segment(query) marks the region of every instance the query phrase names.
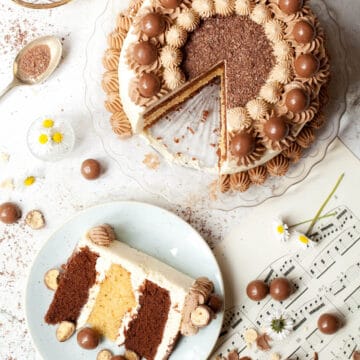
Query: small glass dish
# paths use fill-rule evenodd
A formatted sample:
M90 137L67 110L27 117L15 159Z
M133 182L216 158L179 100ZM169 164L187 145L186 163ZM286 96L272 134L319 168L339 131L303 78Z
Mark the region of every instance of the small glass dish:
M44 116L33 121L28 130L27 135L27 145L32 155L37 158L44 161L57 161L62 159L68 155L73 149L75 142L75 135L72 127L68 120L61 117L48 117Z
M58 7L66 4L72 0L13 0L15 3L21 5L21 6L33 9L48 9Z

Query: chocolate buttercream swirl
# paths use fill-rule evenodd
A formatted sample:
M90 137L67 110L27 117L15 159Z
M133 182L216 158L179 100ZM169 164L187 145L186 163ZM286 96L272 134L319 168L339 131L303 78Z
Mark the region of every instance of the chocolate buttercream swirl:
M198 332L199 328L193 325L191 321L191 314L198 306L206 303L214 289L214 285L207 277L201 277L196 279L189 291L185 299L184 306L182 312L182 321L181 325L180 332L183 336L190 336L195 334Z
M176 48L180 48L184 46L186 42L187 38L187 31L185 30L181 27L177 25L172 25L167 31L165 35L166 42L167 44Z
M278 63L280 63L283 61L291 61L294 55L294 50L289 42L284 40L280 40L273 43L273 51Z
M170 68L165 68L163 75L164 81L167 88L171 90L175 90L176 89L180 86L185 83L185 76L183 72L177 67L168 67Z
M137 39L143 41L154 40L154 39L162 45L164 45L166 41L165 40L165 33L170 27L173 21L169 15L163 13L163 9L160 7L154 6L145 7L140 9L137 15L134 19L133 24L134 33L139 38ZM159 34L154 36L150 36L143 31L142 22L144 17L151 14L155 14L161 16L163 23L164 27L163 31Z
M127 12L120 12L117 17L116 24L118 29L120 29L127 32L129 30L132 23L132 19L131 18Z
M318 111L319 109L319 100L316 93L314 93L314 88L307 84L302 83L297 81L298 82L293 82L285 85L284 89L284 93L281 100L277 106L279 113L286 114L286 117L294 124L303 124L312 120ZM285 103L286 101L286 96L288 92L293 89L300 89L304 91L309 96L310 102L308 107L304 111L297 113L288 110Z
M247 171L244 171L242 172L235 173L230 175L230 188L233 192L234 191L244 192L248 190L251 184L251 182Z
M262 157L266 150L264 146L254 134L251 128L249 129L245 129L241 131L236 131L230 132L228 137L229 141L228 148L228 158L236 161L238 166L248 166L253 164ZM253 137L253 145L251 150L244 155L236 155L231 153L230 146L231 143L239 134L244 133L251 134Z
M250 15L251 20L252 20L257 23L262 25L269 21L271 18L271 12L268 7L264 4L257 4L252 10L251 14Z
M198 14L194 10L190 9L186 9L182 11L181 11L176 20L176 24L181 28L182 28L186 31L191 32L195 30L198 26L200 22L200 18Z
M260 91L259 95L267 102L271 104L275 104L276 103L280 100L281 96L282 95L283 85L276 81L270 82L272 81L268 81L267 83L263 85Z
M246 105L246 108L251 118L255 120L259 120L264 117L265 117L269 109L269 104L268 106L267 102L260 98L256 99L254 99L249 101Z
M193 10L198 13L201 18L204 19L211 17L216 14L215 13L215 8L214 4L212 0L193 0L192 5Z
M130 18L132 21L134 17L135 17L143 3L144 0L131 0L128 8L126 12L126 13Z
M278 82L282 84L286 84L290 82L294 77L294 76L291 63L290 61L283 60L285 61L278 62L274 67L270 73L269 76L269 80Z
M229 191L230 189L230 175L226 174L224 175L220 175L219 178L218 183L220 192L225 193Z
M155 40L150 38L149 42L155 47L158 54L155 61L150 64L146 65L139 64L134 56L134 50L137 45L141 43L141 41L139 42L130 44L125 55L126 57L126 61L130 69L139 74L143 72L150 72L157 71L161 69L161 63L159 55L160 53L161 45Z
M237 108L227 109L227 130L230 131L236 131L245 129L250 128L252 124L252 120L248 113L246 109L242 107L235 107Z
M275 42L282 40L284 36L284 33L286 26L282 21L275 19L269 19L264 25L264 27L265 33L270 41Z
M118 73L117 71L108 71L104 73L102 81L102 86L103 90L107 93L116 92L118 92L119 88Z
M161 8L162 13L169 15L171 19L176 19L182 10L187 9L191 7L191 0L181 0L178 6L174 8L170 8L163 5L165 3L161 1L163 0L152 0L152 6L153 6L157 8Z
M132 101L137 105L147 107L152 105L168 93L170 91L166 88L164 80L161 77L161 87L159 92L155 95L149 98L147 98L141 95L138 88L139 82L139 77L133 79L130 83L129 88L129 95ZM159 76L161 75L158 72Z
M294 139L294 135L291 129L291 122L284 116L280 116L273 110L269 113L263 118L259 120L256 124L256 128L258 135L261 139L266 148L274 150L282 150L289 146ZM281 119L279 126L276 121L269 134L268 131L265 126L273 119ZM275 135L272 139L271 135L275 130ZM283 134L277 134L281 132Z
M305 3L301 10L293 14L288 15L279 8L278 4L278 0L269 0L269 4L268 6L271 10L275 17L281 20L286 23L288 23L291 21L296 20L308 14L311 10L307 3L309 1L305 0L304 3Z
M120 111L115 113L111 116L110 121L113 131L118 135L123 138L132 136L132 128L130 123L126 115L123 111Z
M109 48L115 49L120 51L122 47L124 40L127 34L127 31L124 30L119 28L120 29L115 30L108 35L107 40Z
M107 94L107 99L105 102L105 107L109 112L114 113L118 112L123 111L122 105L121 102L118 91L114 92L111 92Z
M284 176L288 170L290 165L289 161L284 155L280 154L268 161L266 165L268 171L270 175L275 176Z
M309 126L305 126L300 132L297 137L296 140L297 144L301 146L303 148L308 148L315 140L315 129Z
M116 71L118 68L120 53L120 51L115 49L107 49L103 57L103 60L102 60L104 68L110 71Z
M267 170L265 166L258 166L254 168L248 170L248 174L251 182L256 185L261 185L266 181L268 174Z
M102 225L97 226L90 229L87 234L87 238L96 245L108 247L116 238L116 236L114 230L110 225L106 224L102 224Z
M308 125L316 130L322 128L325 124L327 119L326 118L325 114L321 111L320 113L319 111L309 123L310 124Z
M296 163L301 159L302 153L302 147L299 145L298 145L296 141L295 141L291 143L290 146L283 151L282 154L291 161L291 162Z

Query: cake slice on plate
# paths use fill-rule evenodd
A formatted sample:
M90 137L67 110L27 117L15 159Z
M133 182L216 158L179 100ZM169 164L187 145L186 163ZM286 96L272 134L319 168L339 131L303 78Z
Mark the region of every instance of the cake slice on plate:
M89 325L100 334L131 351L148 360L166 359L172 351L180 334L187 336L196 334L199 328L211 322L212 312L206 305L214 289L212 282L206 278L194 279L164 263L115 239L115 234L111 226L105 224L92 228L80 242L65 266L51 304L45 316L45 321L49 324L57 324L67 320L75 324L77 329Z

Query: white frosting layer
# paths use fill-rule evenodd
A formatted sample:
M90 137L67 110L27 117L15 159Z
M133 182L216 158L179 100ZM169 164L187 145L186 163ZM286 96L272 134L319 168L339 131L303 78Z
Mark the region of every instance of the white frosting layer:
M171 304L166 325L161 343L158 348L155 360L160 360L165 358L168 352L169 346L173 343L177 336L181 325L181 314L184 304L185 298L194 280L188 276L180 272L166 264L123 243L119 241L113 241L109 247L97 246L85 237L78 243L78 249L88 246L91 251L100 254L96 264L97 276L96 283L90 290L90 295L88 300L83 308L79 317L77 326L81 327L85 325L88 318L95 303L98 292L107 272L112 264L119 264L131 274L131 280L137 304L141 294L139 290L146 279L165 289L170 293ZM132 312L125 315L119 330L119 335L116 342L119 345L123 344L125 340L124 332L127 328L130 322L138 310L137 306Z

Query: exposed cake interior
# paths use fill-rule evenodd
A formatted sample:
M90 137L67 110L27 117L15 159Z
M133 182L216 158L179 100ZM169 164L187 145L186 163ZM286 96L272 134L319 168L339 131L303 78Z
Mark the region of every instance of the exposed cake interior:
M131 274L121 266L113 263L107 272L104 280L101 285L95 304L87 322L101 334L113 341L117 339L123 318L129 312L136 306L136 302L133 288L131 282Z
M149 360L153 360L156 356L157 350L162 341L163 336L169 313L171 302L170 295L168 291L158 286L150 281L146 280L140 295L139 304L140 308L136 317L130 322L129 327L126 333L125 347L133 351L139 355Z
M89 294L89 290L95 283L97 273L96 270L96 264L98 256L95 252L90 251L89 247L85 247L78 251L67 261L64 273L60 278L58 287L52 302L45 316L45 321L49 324L56 324L62 321L67 321L76 322L80 314L82 309L88 300Z

